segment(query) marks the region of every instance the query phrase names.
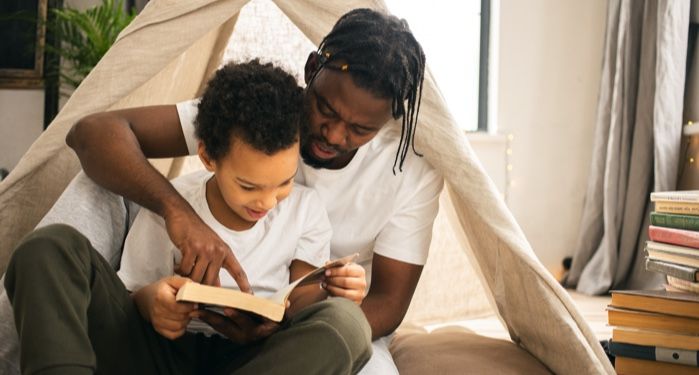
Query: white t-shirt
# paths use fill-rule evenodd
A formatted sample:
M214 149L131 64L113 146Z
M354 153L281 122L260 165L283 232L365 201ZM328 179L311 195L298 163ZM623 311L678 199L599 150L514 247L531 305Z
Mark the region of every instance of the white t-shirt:
M329 258L329 243L332 231L325 211L316 192L303 186L295 185L289 195L250 229L243 231L234 231L225 227L214 218L206 200L206 183L213 174L207 171L199 171L173 179L173 185L201 217L230 247L246 273L252 289L256 295L268 296L289 284L289 268L293 260L297 259L318 267L323 265ZM149 210L141 209L127 235L118 275L129 291L133 291L174 273L174 266L181 261L181 253L170 240L162 218ZM237 289L237 284L223 267L220 273L221 286Z
M400 134L386 125L369 143L361 147L347 166L338 170L312 168L301 161L295 181L316 190L325 206L332 226L331 255L333 259L356 253L360 254L358 262L366 268L369 282L373 253L411 264L424 265L427 258L434 220L438 211L438 198L443 186L443 179L424 159L411 154L406 158L402 173L396 169L396 176L392 171ZM177 103L178 113L190 154L196 154L198 141L194 131L198 100Z

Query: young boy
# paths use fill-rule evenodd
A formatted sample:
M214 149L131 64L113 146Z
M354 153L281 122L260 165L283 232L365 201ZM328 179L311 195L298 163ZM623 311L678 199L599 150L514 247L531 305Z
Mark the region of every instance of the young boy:
M254 294L270 295L297 278L324 264L329 258L329 243L332 235L329 221L323 205L316 192L303 186L292 187L298 164L299 142L302 111L302 91L292 77L280 70L254 62L243 64L230 64L222 68L210 82L199 106L200 110L195 125L199 143L198 154L206 169L175 179L173 185L203 219L233 250L238 261L246 272ZM136 291L167 276L172 276L181 260L181 253L170 240L162 218L150 211L144 210L139 213L126 239L119 276L129 290ZM328 296L318 286L301 288L292 294L290 313ZM143 311L162 335L172 337L175 332L162 328L158 317L149 317L147 311ZM237 284L227 272L220 272L220 285L237 289ZM193 330L213 332L207 325L197 325Z
M248 316L227 308L224 313L242 329L235 332L215 332L225 317L175 300L176 290L189 280L172 275L182 255L170 241L162 217L142 209L129 232L118 274L123 285L87 241L79 250L63 246L58 235L52 237L52 227L41 230L39 245L29 237L15 252L7 272L6 283L19 333L22 372L106 373L355 373L368 361L371 351L369 324L357 304L341 298L328 299L325 290L313 285L295 289L282 326L271 323L259 324ZM199 155L207 170L177 178L173 184L205 221L229 244L248 276L252 290L259 295L271 294L328 260L331 231L328 218L315 191L302 186L292 187L298 164L303 106L302 92L293 77L270 64L250 63L230 64L219 70L211 81L198 107L196 134L200 140ZM225 271L219 274L221 286L236 287L235 282ZM352 272L363 277L363 268L351 264ZM204 323L190 325L191 318L200 318Z

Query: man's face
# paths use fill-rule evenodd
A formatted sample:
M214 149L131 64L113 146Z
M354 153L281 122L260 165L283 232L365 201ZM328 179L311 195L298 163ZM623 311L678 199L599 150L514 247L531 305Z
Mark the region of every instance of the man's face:
M357 149L371 140L391 117L391 100L377 97L367 90L356 86L348 72L337 71L330 69L321 69L305 93L305 102L309 126L308 133L304 136L301 152L305 162L309 165L318 168L338 169L347 165L354 155Z

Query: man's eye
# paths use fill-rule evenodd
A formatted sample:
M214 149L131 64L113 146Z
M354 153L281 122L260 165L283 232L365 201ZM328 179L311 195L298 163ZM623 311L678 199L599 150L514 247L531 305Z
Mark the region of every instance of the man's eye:
M354 126L351 128L354 133L358 135L367 135L371 132L370 131L363 128L357 127L358 126Z
M319 100L318 99L317 107L320 113L325 116L328 117L333 117L334 115L334 113L329 109L327 105Z
M246 191L252 191L256 188L249 186L240 185L241 188Z

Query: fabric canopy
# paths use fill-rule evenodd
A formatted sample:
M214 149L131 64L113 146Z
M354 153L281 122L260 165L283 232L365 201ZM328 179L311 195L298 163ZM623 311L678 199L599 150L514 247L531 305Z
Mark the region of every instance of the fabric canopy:
M76 91L45 133L36 141L11 174L0 185L0 273L4 271L11 251L21 237L36 225L80 168L78 161L63 139L73 123L83 116L93 112L127 107L177 102L197 96L207 78L220 61L222 40L227 40L239 11L246 0L191 0L184 2L156 0L151 2L128 28L123 31L114 45ZM460 129L456 126L441 97L432 76L428 73L425 82L416 141L416 147L445 178L452 204L448 208L453 228L479 275L513 341L532 354L553 371L562 374L614 374L613 369L596 338L565 291L540 263L491 180L487 176ZM343 13L358 7L385 9L384 2L367 0L338 1L316 0L275 0L276 4L309 39L317 44Z

